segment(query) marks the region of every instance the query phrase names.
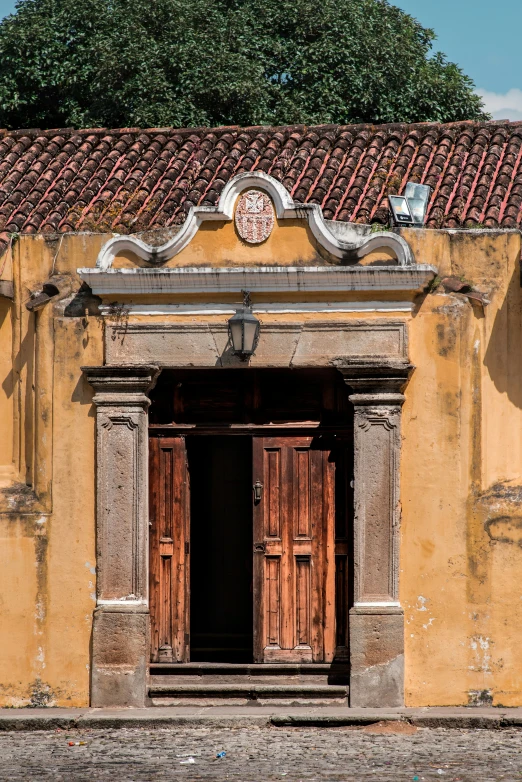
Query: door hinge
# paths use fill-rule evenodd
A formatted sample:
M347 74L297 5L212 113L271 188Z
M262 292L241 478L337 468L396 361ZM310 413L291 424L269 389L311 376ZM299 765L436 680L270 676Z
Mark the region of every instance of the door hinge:
M185 554L188 555L189 555L190 551L190 544L187 540L185 543Z

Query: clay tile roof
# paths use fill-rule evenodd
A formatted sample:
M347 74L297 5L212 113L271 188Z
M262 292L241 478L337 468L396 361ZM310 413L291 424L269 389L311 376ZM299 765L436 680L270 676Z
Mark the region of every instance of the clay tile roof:
M496 228L520 228L522 220L522 123L498 122L481 123L466 122L448 124L321 126L174 129L168 128L110 130L106 128L0 131L0 232L5 244L9 233L52 233L78 230L132 232L181 224L191 205L215 205L225 184L237 173L260 170L281 181L296 201L320 204L326 218L345 221L386 223L389 217L387 194L402 192L408 180L430 184L432 191L426 226L437 228L477 227Z

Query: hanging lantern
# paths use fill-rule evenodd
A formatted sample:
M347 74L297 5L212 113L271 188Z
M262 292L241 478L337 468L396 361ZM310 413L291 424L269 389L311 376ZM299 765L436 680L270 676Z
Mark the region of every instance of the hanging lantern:
M228 323L229 335L234 354L238 355L243 361L252 355L257 345L260 327L260 321L253 315L251 304L249 291L242 291L244 298L243 306L237 309L236 313L229 319Z

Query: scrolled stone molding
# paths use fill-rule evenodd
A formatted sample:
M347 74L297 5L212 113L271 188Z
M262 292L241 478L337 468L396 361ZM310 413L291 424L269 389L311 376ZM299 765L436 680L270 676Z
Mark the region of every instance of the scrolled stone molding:
M154 247L133 236L117 236L109 240L101 249L96 266L102 270L109 270L117 254L129 251L152 265L161 265L177 254L189 244L204 221L232 221L234 214L234 205L240 193L249 188L257 188L267 193L272 199L278 219L298 218L307 220L313 235L319 244L332 256L339 259L350 257L353 261L359 260L374 250L388 248L396 255L399 266L412 266L416 262L409 244L399 235L391 232L377 232L368 237L361 236L357 229L344 229L342 239L335 235L328 227L318 204L303 204L294 202L290 194L280 182L263 172L242 173L232 178L223 189L217 206L192 206L179 232L161 247Z
M130 430L137 429L140 425L129 416L113 416L112 418L108 418L100 424L100 425L108 430L112 429L115 424L122 424L127 426Z
M390 431L391 431L398 426L399 422L398 420L394 420L394 412L392 408L389 408L384 410L377 408L373 411L373 414L362 414L358 412L358 417L355 424L364 430L368 430L373 425L381 425ZM350 396L352 402L354 401Z

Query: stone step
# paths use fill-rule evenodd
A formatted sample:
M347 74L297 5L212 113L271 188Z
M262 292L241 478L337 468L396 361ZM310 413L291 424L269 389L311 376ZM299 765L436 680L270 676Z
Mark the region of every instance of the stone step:
M301 680L313 679L315 681L318 677L322 677L330 683L341 684L348 683L348 665L344 662L338 663L325 663L305 664L299 663L287 664L272 663L254 664L216 663L152 663L150 667L151 676L155 678L160 676L183 677L241 677L251 679L262 678L264 682L267 677L274 678L281 678L297 677Z
M170 675L151 673L150 682L151 686L165 686L169 687L183 685L211 686L225 684L252 685L279 685L283 682L292 686L313 685L346 684L346 681L331 681L327 675L294 675L282 677L278 675L245 675L224 673L217 675L212 674L190 675Z
M348 687L344 685L304 684L288 681L275 684L254 684L250 682L238 683L180 683L174 681L168 684L158 684L152 683L149 687L149 696L153 706L246 705L267 705L304 706L332 705L347 706Z

